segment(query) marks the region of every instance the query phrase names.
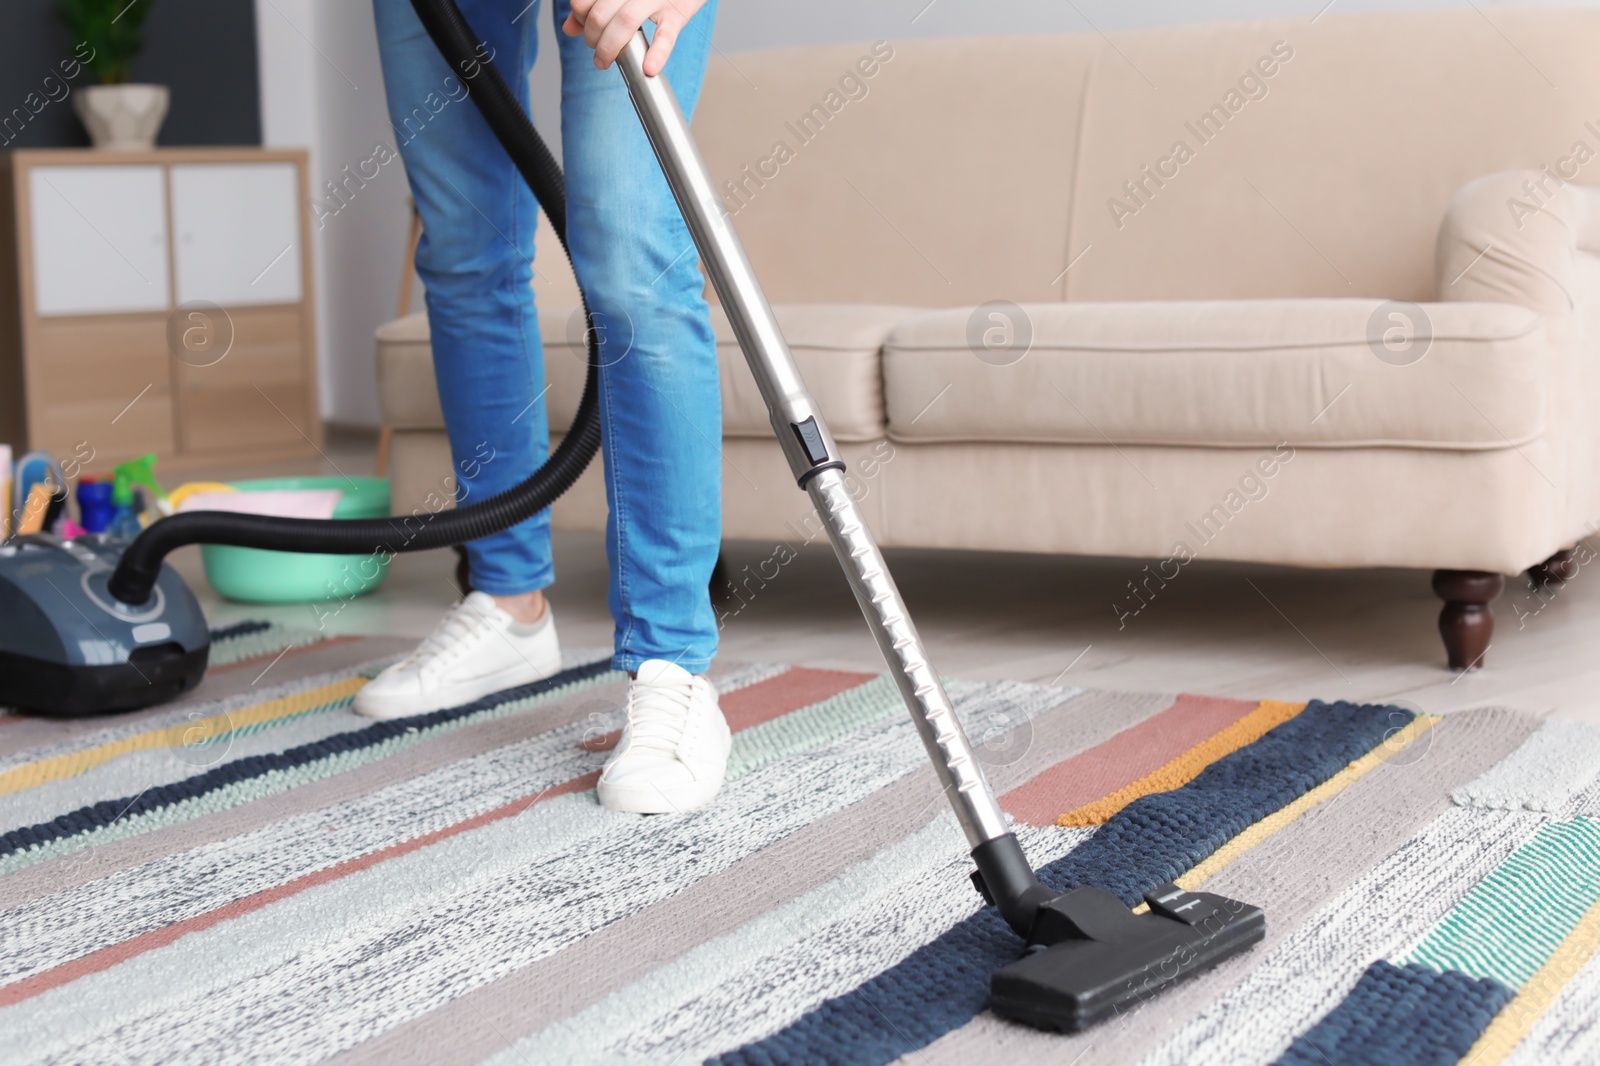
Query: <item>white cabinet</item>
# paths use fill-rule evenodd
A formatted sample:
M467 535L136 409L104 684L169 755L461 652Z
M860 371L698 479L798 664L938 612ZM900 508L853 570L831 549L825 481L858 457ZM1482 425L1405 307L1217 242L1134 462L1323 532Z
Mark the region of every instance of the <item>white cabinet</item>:
M28 171L36 314L46 316L165 310L170 305L164 168L158 165L113 165L37 166Z
M227 307L298 303L302 293L298 172L293 162L175 164L170 167L177 303L203 300Z

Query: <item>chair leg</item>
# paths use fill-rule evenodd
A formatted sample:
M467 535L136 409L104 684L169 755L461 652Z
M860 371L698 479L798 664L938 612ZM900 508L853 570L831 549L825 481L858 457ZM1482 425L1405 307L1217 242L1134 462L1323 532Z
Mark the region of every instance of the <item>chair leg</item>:
M1439 617L1439 629L1447 651L1449 668L1455 672L1480 668L1494 632L1494 620L1490 604L1504 589L1504 577L1497 573L1440 569L1433 572L1432 589L1445 602Z
M1543 562L1528 569L1527 576L1535 590L1555 589L1560 587L1577 575L1579 567L1575 548L1557 552Z
M380 427L377 443L377 448L374 467L374 477L382 479L388 476L389 461L392 441L392 427L385 425Z

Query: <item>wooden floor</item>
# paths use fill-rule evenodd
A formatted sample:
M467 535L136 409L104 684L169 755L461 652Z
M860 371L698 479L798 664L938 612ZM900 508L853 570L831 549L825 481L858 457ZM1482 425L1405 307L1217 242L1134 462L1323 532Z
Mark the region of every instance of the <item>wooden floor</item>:
M1055 682L1107 689L1188 692L1237 697L1398 702L1429 713L1494 704L1600 723L1600 661L1592 652L1600 627L1600 564L1584 570L1556 594L1536 595L1521 578L1511 579L1496 606L1498 629L1482 670L1461 676L1448 672L1435 626L1439 607L1425 572L1400 570L1317 571L1196 561L1135 616L1118 618L1144 561L902 550L889 553L891 566L939 672L952 677ZM723 603L722 656L740 661L767 660L863 670L881 670L881 661L828 548L806 547L771 580L761 581L755 566L773 554L774 544L728 544L724 557L742 594ZM268 607L223 602L205 585L196 549L186 549L173 559L198 591L213 625L262 616L342 632L424 635L455 597L453 553L435 552L397 558L382 589L344 605ZM557 583L550 591L563 642L569 646L607 646L611 640L604 547L597 535L557 534ZM353 473L371 470L370 444L354 438L329 445L330 462Z

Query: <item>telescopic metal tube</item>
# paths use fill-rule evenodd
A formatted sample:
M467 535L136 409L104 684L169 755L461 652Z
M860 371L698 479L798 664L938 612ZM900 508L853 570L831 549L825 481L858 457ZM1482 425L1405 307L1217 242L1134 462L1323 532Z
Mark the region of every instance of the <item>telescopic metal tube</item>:
M957 718L949 697L931 665L881 552L846 487L842 459L817 406L807 390L668 82L662 77L643 74L646 40L640 32L620 54L617 62L633 102L768 409L773 428L797 481L804 487L824 525L872 633L890 667L938 775L972 848L1009 834L1007 823ZM801 427L809 421L816 428L809 445Z

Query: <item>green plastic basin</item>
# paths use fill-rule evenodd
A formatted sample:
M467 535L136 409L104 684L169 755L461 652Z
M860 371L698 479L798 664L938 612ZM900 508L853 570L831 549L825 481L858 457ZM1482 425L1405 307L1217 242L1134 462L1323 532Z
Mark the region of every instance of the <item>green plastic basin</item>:
M370 592L381 584L388 570L388 559L373 555L303 554L224 545L203 545L201 549L206 578L216 591L229 600L251 603L316 603L347 599ZM340 489L343 493L333 517L343 519L383 517L390 513L390 488L388 479L331 477L287 477L246 480L232 483L234 487L244 492L289 489Z

